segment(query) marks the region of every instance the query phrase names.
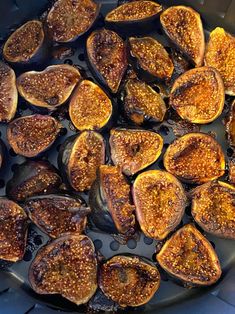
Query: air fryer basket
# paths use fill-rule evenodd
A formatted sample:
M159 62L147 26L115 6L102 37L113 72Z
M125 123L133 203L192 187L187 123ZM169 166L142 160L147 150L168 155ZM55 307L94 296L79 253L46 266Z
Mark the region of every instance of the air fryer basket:
M223 276L217 284L208 288L187 289L173 282L163 273L161 286L155 297L145 306L131 311L135 313L162 314L172 313L177 314L187 313L196 314L235 314L235 241L218 239L206 233L207 237L215 247L222 264ZM28 285L28 268L39 247L43 245L48 241L48 237L34 226L30 227L26 253L22 262L14 264L4 262L0 263L0 314L26 314L81 313L82 309L59 297L36 295ZM0 0L0 45L17 26L30 19L39 17L47 8L50 4L50 0ZM235 33L235 0L213 0L163 1L157 0L165 6L180 4L190 5L202 14L205 29L209 30L216 26L221 26L231 33ZM125 245L120 245L110 235L88 231L88 235L93 239L96 247L107 258L119 253L128 253L143 255L152 258L156 247L156 242L141 235L140 241L131 240ZM17 165L24 161L23 157L17 156L7 145L7 164L0 172L0 195L5 195L5 184L9 179ZM76 65L83 69L89 79L95 80L86 65L84 58L84 41L77 43L72 56L63 60L52 59L49 64L67 63ZM58 114L65 128L63 134L45 156L51 162L57 166L56 161L59 147L66 137L76 132L69 121L64 119L59 109ZM215 133L229 159L233 153L226 144L223 117L209 126L203 126L200 131ZM158 129L164 138L165 148L174 138L172 131L167 126ZM102 0L102 7L101 11L103 15L117 5L117 0ZM18 117L32 112L22 100L17 113ZM167 45L166 39L163 38L161 29L157 26L155 32L151 34ZM6 144L6 127L1 124L0 129L0 136ZM163 168L161 159L150 168ZM191 221L190 213L186 213L183 222ZM102 15L99 22L102 27Z

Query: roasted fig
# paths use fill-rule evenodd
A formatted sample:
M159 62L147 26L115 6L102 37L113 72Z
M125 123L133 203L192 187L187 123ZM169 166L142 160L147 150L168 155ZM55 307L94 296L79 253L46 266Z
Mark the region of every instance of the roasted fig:
M169 81L174 71L174 67L173 63L164 47L155 39L151 37L145 37L139 38L131 37L129 38L130 52L131 56L137 61L137 67L141 69L146 74L146 78L151 80L152 78L155 79L157 78L161 80ZM149 78L147 77L149 74Z
M5 198L0 198L0 259L15 262L22 259L24 255L26 243L27 235L27 216L23 209L19 205L12 201Z
M29 116L24 116L14 120L8 125L7 132L7 138L10 145L15 153L27 157L34 157L45 151L47 149L53 144L59 133L62 128L61 123L54 118L48 115L42 115L36 114Z
M193 286L198 285L206 286L214 284L221 276L221 269L219 260L211 244L194 226L189 224L178 230L164 245L161 250L157 255L157 260L162 268L174 277Z
M158 134L154 132L144 130L134 129L112 129L110 139L109 141L111 150L111 157L115 165L120 166L123 173L127 175L132 175L145 168L153 163L157 160L161 153L163 146L163 141L162 137Z
M235 37L225 32L224 28L216 27L210 34L209 42L208 42L205 55L205 65L213 67L218 70L223 80L225 88L225 93L229 95L235 96Z
M235 185L235 160L233 157L229 162L229 181L231 184Z
M149 237L158 240L164 239L169 233L175 229L182 219L187 202L187 198L180 182L172 175L164 171L156 170L151 170L141 173L135 180L133 187L133 197L136 208L137 219L144 234Z
M58 158L58 163L67 184L77 191L84 191L89 190L96 177L96 172L100 165L105 164L105 145L103 137L100 134L93 131L85 131L77 135L69 137L61 147Z
M197 66L201 66L203 63L205 48L205 44L204 33L202 24L200 16L196 11L189 7L181 6L172 6L166 10L161 14L160 19L162 26L164 30L169 37L184 54Z
M235 147L235 101L234 101L230 109L229 115L228 119L226 123L226 128L227 136L230 146Z
M18 166L14 173L12 178L8 182L6 188L6 192L9 197L10 198L16 201L23 201L28 198L37 195L54 192L58 189L62 182L62 181L56 169L52 165L47 162L43 161L27 161L22 164Z
M2 62L0 62L0 122L8 122L14 118L16 112L18 101L18 94L16 86L16 77L14 71L6 64Z
M167 149L164 158L164 165L166 170L185 182L190 183L197 183L199 184L213 180L223 175L225 171L225 157L221 147L217 141L212 136L202 133L189 133L172 142Z
M101 266L99 280L99 286L105 295L123 307L130 306L134 307L142 305L148 302L153 296L160 286L160 275L158 269L149 261L147 259L132 255L117 255L107 261Z
M81 78L80 72L74 67L69 65L63 64L58 65L53 65L48 67L44 70L40 72L32 71L24 73L19 76L17 80L17 87L20 94L23 98L34 106L46 108L52 110L65 103L71 94L74 88Z
M110 99L100 87L94 83L88 80L83 80L76 89L70 101L69 110L70 119L76 128L81 131L86 130L94 130L103 128L109 122L112 115L112 103Z
M115 234L120 233L128 236L135 233L135 218L134 213L135 207L131 204L130 197L130 186L127 182L119 167L106 165L102 165L99 169L96 179L92 186L89 196L89 204L92 210L91 215L91 220L99 229L109 233Z
M30 219L44 232L48 234L52 238L57 238L65 233L70 232L80 234L84 231L86 224L87 220L86 216L91 211L87 208L82 200L76 197L72 197L68 195L59 195L51 194L49 195L44 195L40 196L32 197L26 200L23 207L28 214Z
M29 270L29 280L32 287L38 294L61 294L62 296L78 305L86 303L92 296L95 292L97 287L97 263L95 251L93 243L86 235L67 234L57 239L40 249L32 263Z
M173 85L170 96L170 103L177 112L181 118L193 123L204 124L211 122L218 118L222 112L224 105L225 99L223 82L219 73L214 68L208 67L200 67L198 68L192 69L186 72L177 79L176 80Z
M88 37L86 46L89 63L96 75L103 85L108 87L112 93L116 93L118 90L122 79L126 71L127 67L127 59L126 48L123 40L118 34L113 31L105 29L102 29L95 31Z
M75 40L89 30L95 21L99 13L100 5L91 0L57 0L52 7L47 16L47 25L49 34L53 41L60 42L70 42Z

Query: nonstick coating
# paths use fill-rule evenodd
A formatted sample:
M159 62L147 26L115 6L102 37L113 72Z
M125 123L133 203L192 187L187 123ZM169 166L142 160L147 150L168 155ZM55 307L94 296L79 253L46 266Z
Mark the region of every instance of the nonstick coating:
M235 241L218 239L210 235L206 234L218 253L223 269L223 276L217 284L208 288L187 289L172 281L163 272L161 286L155 297L145 306L128 312L141 313L139 312L165 314L173 313L198 314L202 313L225 314L235 313ZM32 314L41 313L45 314L62 313L81 313L82 309L57 296L39 296L32 291L28 283L28 268L39 247L47 243L48 237L37 228L31 224L29 232L27 248L23 261L15 264L4 262L0 263L0 308L0 314ZM33 1L29 0L0 0L0 44L18 26L29 19L36 18L40 16L50 4L50 1L44 0ZM226 0L188 1L177 1L157 1L165 5L189 4L202 13L205 29L209 30L215 26L222 26L231 32L235 32L235 1ZM119 253L129 253L142 255L151 259L156 249L156 242L141 235L140 241L131 240L125 245L121 245L110 236L105 234L88 231L88 235L93 239L96 247L107 258ZM7 143L6 138L6 125L0 125L1 138L7 146L6 166L0 172L0 195L5 195L5 184L11 177L18 164L22 163L25 159L14 154ZM86 77L96 81L88 69L85 60L84 47L85 39L75 43L73 55L62 60L54 59L50 60L49 64L64 63L77 65ZM45 154L45 158L57 166L57 156L59 147L66 137L76 132L69 121L63 118L64 114L62 107L55 116L60 118L65 128L63 133L53 147ZM229 159L233 153L226 143L223 119L226 114L226 111L221 118L208 126L202 126L201 131L216 134L216 138L221 144ZM169 126L162 126L159 130L164 139L164 150L175 137ZM114 0L103 0L101 13L104 15L118 4ZM17 116L30 114L33 110L21 99ZM158 25L155 32L150 34L165 44L169 45L163 37L161 29ZM149 168L163 169L162 159ZM183 223L193 221L187 209ZM103 26L102 15L98 21L100 27ZM228 103L232 100L228 99Z

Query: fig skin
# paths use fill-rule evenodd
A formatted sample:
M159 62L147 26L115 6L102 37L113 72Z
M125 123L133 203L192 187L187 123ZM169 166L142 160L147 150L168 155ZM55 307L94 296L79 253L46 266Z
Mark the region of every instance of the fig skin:
M166 241L161 250L157 255L157 260L162 268L172 276L192 286L208 286L214 284L220 277L222 272L219 260L216 253L208 240L192 225L189 224L184 226L171 236L171 238Z
M193 62L196 67L202 66L204 57L205 49L205 42L203 26L201 20L199 13L190 7L182 6L172 6L166 10L161 14L160 19L163 29L166 34L181 51Z
M53 110L60 106L66 102L70 96L74 88L81 79L81 75L78 69L72 66L65 64L55 65L49 66L42 71L38 72L36 71L32 71L26 72L20 75L17 80L17 86L19 93L26 101L35 106L39 108L46 108L49 110Z
M0 122L8 122L14 118L17 109L18 99L18 94L16 86L16 76L14 70L12 69L6 64L0 61Z
M184 214L184 211L187 204L187 197L181 184L172 174L159 170L149 170L138 175L134 182L132 191L135 207L136 205L136 216L142 231L148 237L158 240L162 240L179 225Z
M189 133L172 142L167 149L163 159L166 170L184 182L192 184L201 184L221 177L225 171L225 157L222 149L218 142L214 138L207 134L201 133Z
M225 126L226 128L226 130L228 141L231 147L235 147L235 102L234 100L230 109L228 119Z
M52 116L35 114L30 116L24 116L14 120L8 125L7 130L7 138L10 145L15 153L27 157L35 157L39 155L50 147L54 142L58 136L62 128L62 124L54 118ZM48 126L48 130L46 129Z
M97 263L94 245L90 239L87 236L74 234L67 234L53 241L39 250L29 269L29 281L34 291L39 294L60 294L65 298L78 305L86 303L95 293L97 286Z

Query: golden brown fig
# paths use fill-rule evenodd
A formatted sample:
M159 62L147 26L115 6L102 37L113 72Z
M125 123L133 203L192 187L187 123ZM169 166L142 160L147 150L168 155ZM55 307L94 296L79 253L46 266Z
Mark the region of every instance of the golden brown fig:
M45 151L47 149L53 144L59 133L62 128L61 123L54 118L48 115L42 115L36 114L29 116L24 116L14 120L8 125L7 132L7 138L10 145L15 153L27 157L34 157Z
M30 103L35 106L46 108L52 110L66 102L72 92L74 88L81 78L79 70L72 66L64 64L56 65L49 66L44 70L40 72L32 71L23 73L18 77L17 82L17 87L20 94L25 99Z
M229 181L231 184L235 185L235 160L233 157L229 162Z
M169 233L175 229L182 219L186 205L187 199L183 188L180 182L172 175L164 171L156 170L152 170L141 173L135 180L133 187L133 197L136 208L137 219L144 234L149 237L158 240L164 239Z
M210 34L209 42L208 42L205 55L205 65L213 67L218 70L224 82L225 89L225 93L229 95L235 96L235 38L228 33L227 34L223 28L216 27Z
M27 216L23 209L19 205L12 201L5 198L0 198L0 259L15 262L22 259L24 255L26 243L27 235Z
M72 122L77 129L81 131L86 130L95 130L103 128L109 122L112 115L112 103L110 99L100 87L94 83L88 80L83 80L76 89L70 101L69 108L69 115Z
M224 174L225 170L225 157L221 147L215 139L209 135L202 133L189 133L172 142L167 149L164 158L164 165L166 170L185 182L190 183L196 183L200 184L206 182L216 179Z
M105 29L101 29L95 31L88 37L86 46L88 58L90 65L98 78L102 84L108 87L112 93L116 93L118 90L122 79L126 71L127 67L127 59L125 43L119 35L113 31Z
M97 287L97 263L95 251L93 243L86 235L67 234L57 239L40 249L32 263L29 269L29 280L34 291L40 294L61 294L62 296L78 305L86 303L92 296L95 292Z
M144 258L127 254L129 255L118 255L105 262L101 267L99 281L99 286L105 295L112 300L116 302L123 307L129 306L136 307L147 303L153 296L160 286L160 275L158 269L151 262Z
M223 82L219 73L214 68L208 67L202 67L188 70L176 80L173 85L170 96L170 103L177 112L181 118L193 123L204 124L214 121L215 119L219 117L223 110L225 98Z
M193 225L188 224L177 231L164 245L161 250L157 255L157 260L162 268L174 277L192 285L199 285L206 286L214 284L220 277L222 272L218 258L211 244Z
M47 16L47 26L51 37L53 41L60 42L68 42L73 41L88 31L91 27L95 21L99 13L100 5L91 0L57 0L52 7Z
M230 108L229 117L226 123L226 130L228 139L230 146L235 147L235 100Z
M111 150L111 157L114 164L120 166L124 174L128 175L132 175L145 168L155 162L159 157L161 153L163 146L163 141L162 137L158 134L154 132L144 130L132 129L112 129L110 139L109 141Z
M197 66L201 66L203 63L204 54L205 50L205 44L204 33L202 24L200 16L196 11L189 7L181 6L172 6L166 10L161 14L160 19L162 26L164 30L169 37L188 58Z

